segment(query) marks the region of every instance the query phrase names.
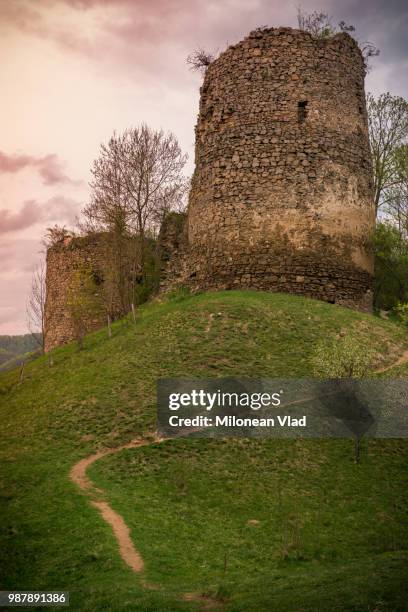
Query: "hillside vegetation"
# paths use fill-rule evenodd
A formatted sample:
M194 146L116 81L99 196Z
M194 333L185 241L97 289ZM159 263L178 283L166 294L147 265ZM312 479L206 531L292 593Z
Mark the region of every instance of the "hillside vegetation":
M23 360L31 359L36 352L38 352L41 344L41 334L26 334L24 335L0 335L0 370L7 370L20 365Z
M370 440L363 443L361 465L354 464L352 440L174 440L126 450L98 461L88 471L93 482L105 491L113 508L122 515L145 562L145 581L161 586L150 590L121 560L112 531L68 477L73 464L100 448L117 446L137 437L151 438L156 426L155 386L158 377L191 376L310 377L311 359L318 341L350 331L363 342L370 342L375 352L373 369L393 363L408 347L406 333L399 325L337 306L293 296L239 291L176 296L140 307L136 326L129 319L115 323L111 340L104 329L87 337L82 352L74 344L54 350L52 367L46 355L28 364L21 384L17 370L0 376L1 460L1 586L6 589L62 589L71 591L71 604L75 610L197 610L200 602L183 600L179 594L191 592L212 596L225 610L405 610L407 597L408 495L408 443L404 440ZM403 375L407 368L403 364L386 375Z

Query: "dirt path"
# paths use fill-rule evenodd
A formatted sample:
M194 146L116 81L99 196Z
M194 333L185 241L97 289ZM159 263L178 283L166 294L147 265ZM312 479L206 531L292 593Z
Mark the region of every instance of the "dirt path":
M408 350L405 350L396 361L388 365L383 367L376 370L374 371L377 373L381 373L389 370L395 367L397 367L404 364L408 362Z
M111 528L119 547L120 555L125 564L129 566L133 572L141 574L144 568L144 562L141 555L134 545L130 534L130 530L121 515L116 512L104 498L104 491L95 487L87 474L87 469L94 463L104 457L126 450L165 441L165 439L155 437L152 441L135 439L128 443L115 448L103 449L77 462L70 471L70 478L88 497L91 505L98 509L102 518ZM181 594L180 599L187 601L193 601L200 604L200 609L206 610L215 608L220 606L220 601L214 598L197 593ZM142 578L141 583L144 588L159 590L160 586L148 582Z
M140 554L135 548L130 536L130 531L128 527L121 516L112 509L107 502L99 501L91 501L92 505L96 507L100 512L102 517L111 527L118 543L121 557L130 568L135 572L140 572L143 570L144 564L143 560Z
M142 573L144 568L144 562L141 555L134 545L130 534L130 530L121 516L111 508L108 502L103 499L104 492L96 488L87 475L87 469L94 463L104 457L129 449L164 441L165 440L156 437L152 440L135 439L128 443L115 448L103 449L77 462L70 471L70 478L88 497L91 504L99 511L102 518L111 528L119 547L120 554L124 562L136 573ZM186 601L195 601L200 603L203 609L218 607L221 603L213 598L194 593L183 594L180 598ZM408 362L408 349L394 362L375 371L381 373ZM142 584L145 588L156 589L161 588L142 580ZM212 316L208 323L207 333L211 326Z
M109 455L119 452L123 450L142 446L152 443L139 439L135 439L128 443L115 448L101 450L81 460L72 467L70 474L71 480L84 492L90 497L91 504L98 509L102 517L110 526L118 543L121 557L126 564L135 572L141 572L144 567L144 562L140 554L135 547L130 536L130 530L121 516L111 508L111 507L106 501L95 498L103 495L103 491L94 487L86 472L89 467L98 460ZM155 439L154 443L161 440Z

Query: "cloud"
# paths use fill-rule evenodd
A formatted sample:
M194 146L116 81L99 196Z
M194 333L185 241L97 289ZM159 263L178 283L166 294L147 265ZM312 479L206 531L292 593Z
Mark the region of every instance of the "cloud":
M69 225L73 225L79 215L82 204L76 200L63 196L54 196L46 201L42 206L43 214L43 219L48 222L51 221L58 222L58 224L65 223Z
M4 210L0 210L0 235L25 229L40 221L42 217L42 210L38 203L33 200L30 200L25 202L21 210L17 213L13 213L8 209Z
M104 72L134 80L143 74L145 79L177 88L188 81L185 58L195 47L202 46L212 52L226 48L229 43L237 42L252 29L261 25L296 25L296 3L282 3L277 0L156 0L49 0L14 0L10 2L0 0L0 22L23 33L53 42L63 52L79 55L82 59L91 60L96 66L104 66ZM406 0L346 0L340 5L334 0L322 0L318 8L333 15L334 24L342 19L357 26L356 34L360 40L370 40L381 48L381 62L394 65L407 55L407 38L408 12ZM302 0L304 12L311 12L316 9L315 0Z
M3 236L0 244L0 259L2 262L2 266L0 270L0 279L3 277L8 279L15 278L20 275L31 274L37 263L43 254L43 248L40 238L17 236L10 234L6 236Z
M227 44L240 39L244 33L259 25L260 13L267 13L261 18L272 24L283 10L278 1L262 0L208 0L204 3L197 0L82 0L37 0L35 4L26 0L18 0L0 5L0 22L20 32L54 42L61 50L78 54L99 64L103 64L116 74L120 72L133 79L137 73L153 73L157 77L174 80L176 71L187 72L185 58L194 47L202 45L208 46L210 50L226 48Z
M53 154L44 157L36 161L35 165L38 167L38 171L43 180L44 184L48 185L52 185L60 183L71 183L73 182L63 171L61 163L58 159L57 155Z
M63 170L63 165L56 154L50 154L43 157L36 157L28 155L8 155L0 151L0 174L13 173L13 174L29 168L33 169L37 171L45 185L52 185L64 183L78 184L78 181L74 181L67 176Z
M42 203L40 203L35 200L27 200L19 211L14 213L8 209L0 210L0 235L24 230L39 223L57 222L59 224L66 224L70 225L74 224L81 208L81 203L73 199L63 196L55 196Z
M0 291L0 334L27 333L25 306L30 289L32 273L37 264L44 258L40 241L32 238L17 238L12 234L2 237L0 245L0 258L2 265L0 272L0 281L5 290Z

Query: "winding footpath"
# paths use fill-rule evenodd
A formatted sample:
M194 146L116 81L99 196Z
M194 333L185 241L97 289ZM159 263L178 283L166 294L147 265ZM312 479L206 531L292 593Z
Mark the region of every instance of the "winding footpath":
M126 449L136 448L142 446L153 443L139 439L135 439L128 443L115 448L111 448L102 450L81 460L72 467L70 474L70 478L81 490L87 494L90 499L91 504L98 509L102 517L110 526L118 543L121 556L124 562L135 572L142 572L144 565L143 559L140 554L134 546L130 535L130 531L123 518L116 512L111 507L107 502L97 498L104 495L104 492L94 487L86 472L89 467L99 459Z
M111 528L118 545L121 558L135 573L142 575L144 568L144 562L140 553L135 547L130 534L130 530L121 515L116 512L104 498L104 491L94 486L87 474L87 469L99 459L125 450L159 443L167 439L155 437L151 440L135 439L126 444L113 448L104 449L82 459L73 466L70 472L70 478L88 498L91 504L99 511L102 518ZM221 602L214 598L196 593L185 593L180 596L180 600L197 602L201 604L201 609L212 609L220 606ZM142 576L141 583L144 588L155 590L160 590L160 586L146 581Z
M165 441L163 438L155 437L151 440L135 439L126 444L113 448L103 449L77 462L70 471L70 478L88 498L90 502L99 512L102 518L111 528L118 545L121 558L135 573L142 574L144 567L144 562L140 553L133 544L129 529L124 520L110 505L104 498L105 492L95 487L87 475L87 469L99 459L122 451ZM219 600L194 593L187 593L180 596L181 600L201 602L203 610L220 606ZM381 373L404 364L408 362L408 349L394 362L384 367L377 369L375 373ZM142 578L142 587L152 589L161 589L158 585L149 583Z

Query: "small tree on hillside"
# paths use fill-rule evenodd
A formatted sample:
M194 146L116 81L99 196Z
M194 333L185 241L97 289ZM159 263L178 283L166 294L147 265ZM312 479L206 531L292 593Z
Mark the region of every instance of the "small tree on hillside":
M313 374L318 378L329 379L341 379L336 382L329 381L328 390L332 393L333 385L342 402L340 415L334 412L336 417L344 420L354 437L354 459L357 464L360 460L360 443L365 431L364 417L368 418L368 427L372 424L371 415L368 413L364 414L364 408L353 392L353 386L348 379L365 377L369 375L373 360L375 355L368 343L350 334L319 342L312 357ZM334 399L329 397L327 400L330 411L336 407L332 405Z
M373 360L374 354L367 343L349 333L341 337L323 341L318 344L312 357L313 372L316 377L321 378L361 378L368 375Z
M89 266L83 265L76 270L72 277L67 296L67 307L72 321L74 333L80 350L83 349L83 339L89 328L89 323L91 322L103 312L103 307L101 297L98 292L98 288L96 284L92 270Z
M389 223L377 223L374 235L375 274L374 283L374 303L377 308L388 310L394 308L398 303L407 301L408 297L408 241L404 233L400 231L397 224L388 222Z
M404 326L408 328L408 303L399 303L395 309L399 319Z
M46 288L45 278L46 276L46 270L44 262L41 262L34 271L32 277L31 285L26 307L27 321L28 328L33 337L40 346L42 351L44 351L45 331L45 310Z

